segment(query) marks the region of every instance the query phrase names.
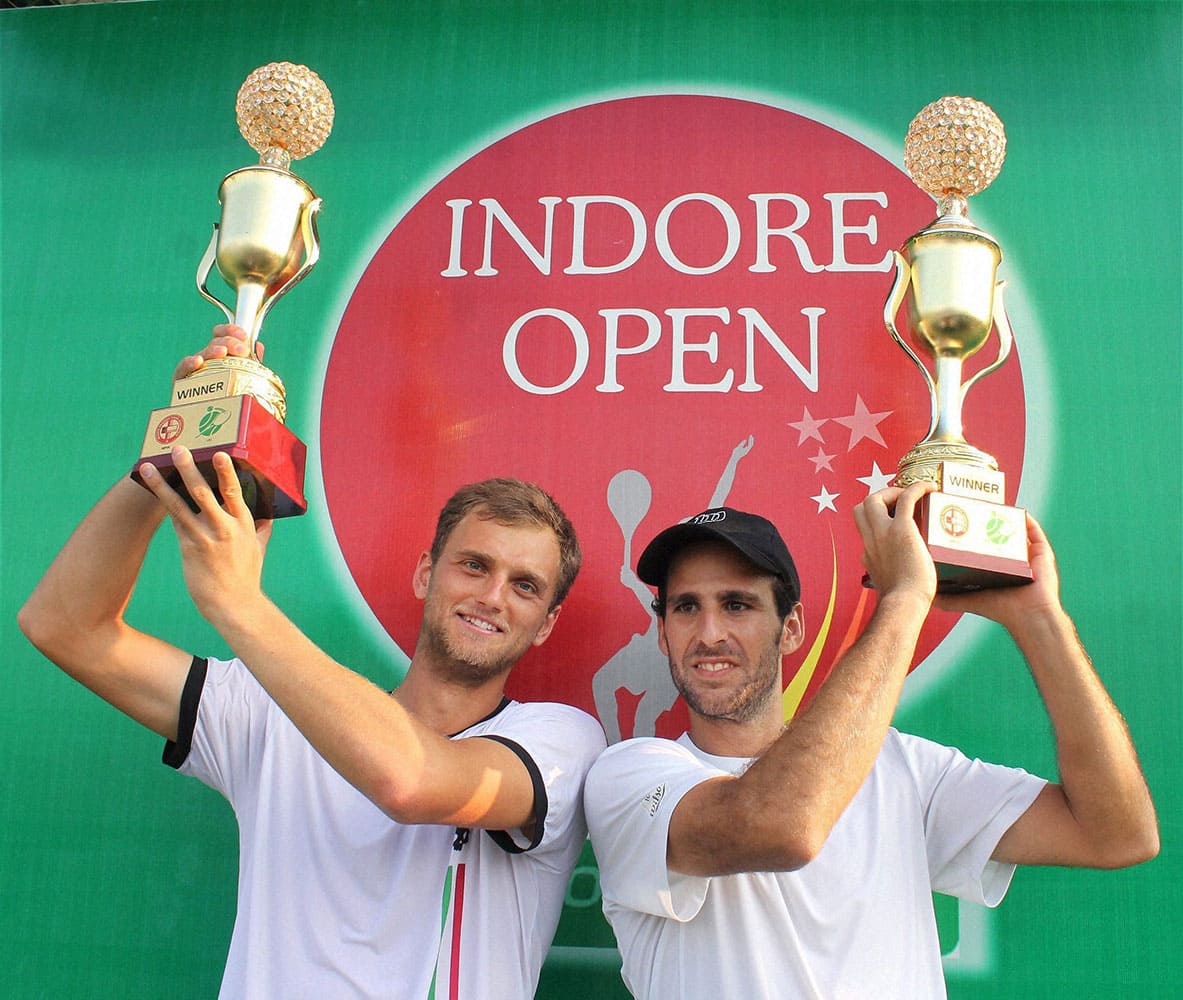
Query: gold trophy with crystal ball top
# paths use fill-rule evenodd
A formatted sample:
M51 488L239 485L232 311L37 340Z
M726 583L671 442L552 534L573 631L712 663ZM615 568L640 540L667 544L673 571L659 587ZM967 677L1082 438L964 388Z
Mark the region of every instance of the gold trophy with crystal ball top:
M306 157L321 147L331 131L334 111L331 93L315 72L304 66L283 62L262 66L247 77L236 97L237 122L244 138L261 156L258 164L230 172L220 185L221 216L197 272L197 290L247 333L250 356L209 359L197 372L175 381L170 405L151 413L138 465L150 461L178 491L185 491L169 455L174 445L188 446L208 483L218 490L211 457L220 450L234 458L245 501L257 519L302 515L308 506L303 493L306 447L286 426L286 395L281 379L257 359L257 346L262 322L273 305L310 271L320 256L316 217L322 203L306 182L289 170L292 161ZM215 264L226 285L236 294L233 309L211 293L207 281Z
M1005 478L995 458L966 442L962 425L962 406L968 390L1007 361L1014 339L1002 300L1003 283L995 280L1002 253L996 240L969 222L966 199L984 190L998 176L1005 154L1006 138L1000 119L987 105L969 98L946 97L925 107L910 124L905 142L905 166L914 182L938 201L938 218L894 253L896 276L884 308L884 322L891 336L922 372L931 398L931 419L927 435L899 461L895 486L930 480L938 487L918 505L918 521L937 567L939 590L953 592L1015 585L1031 581L1024 510L1005 505ZM996 328L999 344L996 358L963 382L964 363L982 348ZM911 343L900 332L896 320L904 306Z

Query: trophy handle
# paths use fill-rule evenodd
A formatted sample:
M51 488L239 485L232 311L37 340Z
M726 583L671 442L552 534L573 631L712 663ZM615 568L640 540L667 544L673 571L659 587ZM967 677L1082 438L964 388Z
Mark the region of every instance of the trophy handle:
M257 316L255 327L257 331L270 309L276 301L299 282L309 272L319 259L320 249L316 217L322 205L322 199L315 197L307 206L301 216L301 235L305 250L305 258L301 266L288 280L261 303Z
M963 403L968 391L977 381L999 368L1008 358L1013 346L1013 332L1008 319L1003 301L1003 292L1006 285L1006 281L1001 281L996 284L995 291L995 304L994 317L995 325L998 331L1000 343L999 353L994 362L979 371L961 386L961 399Z
M233 323L235 318L234 312L207 289L207 279L216 259L217 244L220 227L215 221L210 242L199 264L196 275L197 289L203 297L221 309L229 322Z
M895 319L907 293L910 277L910 268L907 261L899 251L893 251L896 268L896 275L884 308L884 321L887 329L895 341L905 352L921 371L929 390L931 405L931 416L926 438L932 435L936 428L938 420L938 398L936 384L926 365L898 331ZM997 361L995 367L1002 362Z

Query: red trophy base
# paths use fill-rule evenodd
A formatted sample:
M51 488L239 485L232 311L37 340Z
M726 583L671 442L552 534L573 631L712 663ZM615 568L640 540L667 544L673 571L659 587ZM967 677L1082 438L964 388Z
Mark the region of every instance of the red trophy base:
M170 457L171 449L178 444L188 447L205 479L219 496L212 459L215 452L227 452L234 460L245 502L256 519L274 519L304 514L308 505L303 493L306 446L251 395L239 395L158 409L151 413L140 457L130 477L143 485L138 469L145 461L155 465L173 488L184 494L184 487Z

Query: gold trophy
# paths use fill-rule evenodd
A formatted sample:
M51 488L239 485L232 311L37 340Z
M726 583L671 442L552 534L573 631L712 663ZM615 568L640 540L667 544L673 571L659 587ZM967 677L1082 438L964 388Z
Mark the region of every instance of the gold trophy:
M260 163L231 172L220 185L221 216L197 272L198 291L248 334L249 356L208 360L197 372L175 381L170 406L152 412L137 467L146 461L156 465L175 488L184 489L168 455L174 445L188 446L208 482L217 489L211 459L218 450L233 456L246 502L257 518L276 518L303 514L308 506L303 493L306 446L285 426L286 402L282 380L257 359L260 326L273 304L308 273L320 256L315 218L322 201L288 165L318 150L331 131L334 109L330 92L314 71L304 66L283 62L265 65L249 75L237 94L237 121L243 137L260 155ZM225 282L237 294L233 310L210 292L206 282L214 263Z
M968 389L1006 362L1014 341L1001 296L1005 282L996 282L996 272L1003 255L997 242L967 219L967 198L985 189L997 176L1005 155L1005 134L999 117L985 104L968 98L946 97L925 107L911 123L905 141L905 167L916 184L938 200L938 218L895 251L896 276L883 311L887 330L924 374L933 409L928 434L899 461L895 485L932 480L938 489L924 498L917 512L920 526L937 566L939 590L951 592L1017 585L1031 580L1024 510L1005 505L1005 478L994 458L969 444L963 435L962 407ZM997 357L963 383L963 364L983 347L996 326L1000 343ZM933 372L897 329L896 318L906 301L908 328L915 346L933 361Z

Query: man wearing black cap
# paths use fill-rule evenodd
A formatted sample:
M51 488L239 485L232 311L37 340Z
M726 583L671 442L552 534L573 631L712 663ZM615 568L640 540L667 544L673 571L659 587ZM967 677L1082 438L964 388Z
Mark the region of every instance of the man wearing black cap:
M1027 521L1034 581L1030 586L937 600L943 609L975 611L1004 624L1026 656L1056 732L1061 784L1050 784L1023 771L969 760L958 751L894 731L889 724L936 588L935 569L913 521L916 502L931 485L875 493L854 511L878 605L863 634L840 659L810 705L786 727L781 716L781 659L805 640L796 566L777 530L765 518L722 507L660 532L640 557L638 575L656 589L660 644L690 712L690 730L677 741L639 738L608 748L588 774L585 802L605 906L623 957L623 978L636 997L944 998L945 990L931 894L934 890L995 906L1005 893L1016 863L1120 868L1155 856L1159 844L1154 810L1123 721L1104 691L1060 603L1053 553L1037 523Z

